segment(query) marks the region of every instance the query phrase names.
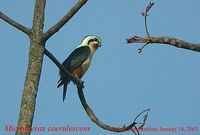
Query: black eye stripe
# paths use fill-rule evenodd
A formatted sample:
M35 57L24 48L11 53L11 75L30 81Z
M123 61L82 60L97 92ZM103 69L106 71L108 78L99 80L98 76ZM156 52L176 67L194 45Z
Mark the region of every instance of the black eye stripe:
M91 38L88 42L89 45L91 43L89 42L98 41L98 39L96 38L92 39Z

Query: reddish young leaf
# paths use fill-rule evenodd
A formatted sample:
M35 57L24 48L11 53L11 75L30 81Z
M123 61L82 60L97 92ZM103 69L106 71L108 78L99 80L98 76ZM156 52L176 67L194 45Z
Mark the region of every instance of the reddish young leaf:
M146 15L148 13L153 6L154 4L154 2L150 2L148 6L146 8Z
M142 12L142 16L146 16L146 13L144 12Z

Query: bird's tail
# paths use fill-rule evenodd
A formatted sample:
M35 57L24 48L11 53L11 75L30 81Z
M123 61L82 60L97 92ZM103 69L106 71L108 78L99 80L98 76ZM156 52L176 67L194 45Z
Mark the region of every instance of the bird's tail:
M57 88L58 88L64 84L64 81L61 79L63 78L59 79L60 80L56 83L58 83Z
M67 88L68 82L66 83L64 83L63 90L63 103L66 97Z
M66 95L67 90L67 86L69 82L70 81L61 79L58 81L58 84L57 88L58 88L63 85L63 102L64 102Z

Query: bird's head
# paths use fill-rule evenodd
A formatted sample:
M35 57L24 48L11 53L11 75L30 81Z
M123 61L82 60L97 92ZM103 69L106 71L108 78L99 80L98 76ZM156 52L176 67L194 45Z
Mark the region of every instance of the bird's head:
M85 45L90 47L94 49L95 50L99 48L100 46L101 48L101 39L99 37L92 35L88 35L90 36L86 36L83 40L81 44L81 46L84 46Z

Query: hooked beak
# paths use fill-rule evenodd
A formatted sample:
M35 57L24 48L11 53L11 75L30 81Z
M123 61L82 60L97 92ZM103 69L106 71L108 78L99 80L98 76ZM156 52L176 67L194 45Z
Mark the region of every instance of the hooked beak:
M102 46L100 41L98 44L99 48L100 47Z

